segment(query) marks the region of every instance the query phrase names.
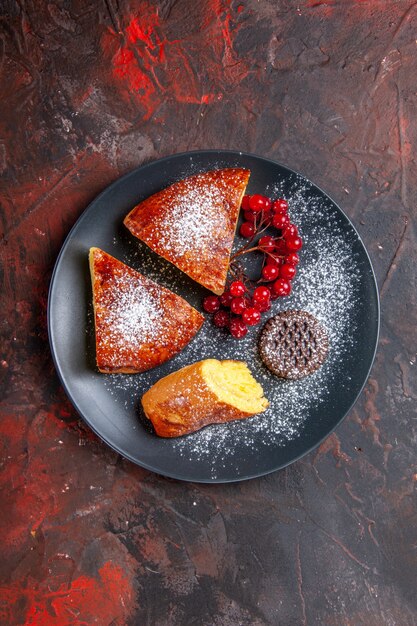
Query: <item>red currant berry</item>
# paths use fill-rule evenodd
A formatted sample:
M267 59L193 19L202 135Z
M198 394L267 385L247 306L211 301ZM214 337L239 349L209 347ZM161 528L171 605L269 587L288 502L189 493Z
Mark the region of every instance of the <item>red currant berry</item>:
M298 236L292 236L294 237L290 237L286 238L286 244L287 248L291 251L295 251L295 252L301 249L303 244L302 239Z
M272 203L270 199L268 197L264 197L265 204L264 205L264 212L268 212L270 211L272 207Z
M297 265L299 262L299 257L297 253L295 252L290 252L286 257L285 261L294 265Z
M249 206L251 210L257 213L260 212L265 209L268 200L269 199L259 194L254 194L256 195L251 196L249 202Z
M205 311L209 313L213 313L219 310L220 308L220 298L217 296L209 296L203 299L203 307Z
M268 264L263 267L261 274L262 273L263 278L268 281L272 281L277 279L280 274L280 270L277 266L269 264Z
M254 223L256 219L256 213L255 213L251 211L244 211L244 220L252 224L254 224Z
M272 225L276 228L281 230L285 228L289 225L290 221L288 215L284 214L275 214L272 220Z
M271 294L270 290L266 287L264 286L260 286L256 288L255 289L253 295L253 301L257 304L261 302L268 301L270 300Z
M215 326L220 328L227 327L229 324L229 315L226 311L222 310L218 310L214 315L213 318L213 322Z
M265 312L271 309L271 304L270 300L262 300L264 301L257 302L257 307L261 312Z
M246 300L242 297L235 297L231 302L230 308L233 313L237 315L241 315L247 307L247 305Z
M274 249L275 245L275 241L273 237L269 236L264 236L259 239L258 245L262 250L271 251Z
M275 253L281 255L279 256L284 256L288 254L289 252L285 241L284 240L280 240L276 242Z
M281 259L280 257L276 257L268 254L266 260L266 264L278 267L281 265Z
M232 282L229 289L232 296L235 297L243 296L245 294L246 290L244 283L241 281L237 280Z
M220 302L222 306L226 308L230 308L231 300L232 302L233 297L229 291L225 291L220 297Z
M291 223L284 229L283 234L284 238L286 238L299 235L298 234L298 229L296 225Z
M245 195L242 200L241 207L244 211L246 211L250 209L249 203L250 199L250 197L249 195Z
M290 294L291 290L291 283L287 280L283 278L279 278L273 285L272 288L274 293L278 296L286 296Z
M254 225L249 222L244 222L241 226L239 232L242 237L246 238L250 238L254 236L255 232L255 230Z
M280 278L283 278L288 280L292 280L296 274L296 267L293 265L288 263L284 263L279 269L279 274Z
M278 214L282 214L287 212L288 208L288 203L285 199L281 198L279 198L272 203L272 209L274 213Z
M248 329L245 323L240 319L231 319L229 327L231 335L235 338L242 338L247 334L248 330Z
M250 307L245 310L242 315L243 320L246 324L250 326L255 325L259 323L261 318L261 314L259 308L255 307Z
M263 285L264 288L268 289L268 290L270 294L270 299L271 299L273 294L272 291L272 285Z

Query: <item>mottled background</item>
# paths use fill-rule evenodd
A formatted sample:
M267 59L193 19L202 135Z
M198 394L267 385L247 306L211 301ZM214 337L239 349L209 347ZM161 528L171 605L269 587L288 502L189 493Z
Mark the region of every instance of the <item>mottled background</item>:
M401 626L417 623L416 382L416 237L412 219L416 212L416 147L417 3L410 0L158 0L0 0L1 343L0 498L1 553L0 624L45 626L86 625L215 626L260 625ZM201 148L241 149L273 158L305 174L337 200L358 227L374 263L382 298L382 325L379 352L365 392L342 425L315 452L285 470L247 483L224 485L185 484L157 476L132 465L106 447L79 420L59 384L48 349L45 316L49 280L56 256L71 226L94 196L120 175L145 162L176 152Z

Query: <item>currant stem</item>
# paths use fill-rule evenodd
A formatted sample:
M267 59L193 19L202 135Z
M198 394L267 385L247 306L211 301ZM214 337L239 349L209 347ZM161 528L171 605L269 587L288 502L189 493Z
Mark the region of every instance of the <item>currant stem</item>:
M269 251L265 250L264 252L269 256L270 256L275 259L276 258L284 258L285 256L285 255L273 253Z
M261 249L257 246L250 248L243 248L234 254L231 258L231 263L236 258L243 255Z

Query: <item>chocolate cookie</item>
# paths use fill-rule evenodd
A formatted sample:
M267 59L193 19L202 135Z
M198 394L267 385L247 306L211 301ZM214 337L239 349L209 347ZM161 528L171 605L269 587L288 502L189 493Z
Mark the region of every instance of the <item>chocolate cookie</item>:
M308 312L300 310L291 310L281 312L267 321L262 330L259 341L259 353L266 366L275 374L280 377L292 380L298 380L314 372L322 365L326 358L329 344L326 331L315 317Z

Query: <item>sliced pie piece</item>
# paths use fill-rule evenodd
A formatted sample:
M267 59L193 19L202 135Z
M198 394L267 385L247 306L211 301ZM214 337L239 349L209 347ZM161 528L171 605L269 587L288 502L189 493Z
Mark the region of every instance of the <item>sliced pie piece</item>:
M158 285L138 272L100 249L93 247L90 251L89 258L93 292L96 341L96 360L98 369L104 373L135 373L145 371L161 364L182 350L199 330L204 320L203 316L183 299L169 290Z
M226 168L202 173L184 179L151 196L140 203L126 216L124 223L133 235L144 242L155 252L173 264L197 282L217 294L223 293L225 286L229 263L240 206L250 175L249 170L238 168Z
M142 397L142 405L146 416L151 420L157 434L162 437L177 437L200 429L210 424L224 423L232 420L243 419L265 411L269 404L263 393L261 385L255 380L243 361L207 359L184 367L157 381Z

